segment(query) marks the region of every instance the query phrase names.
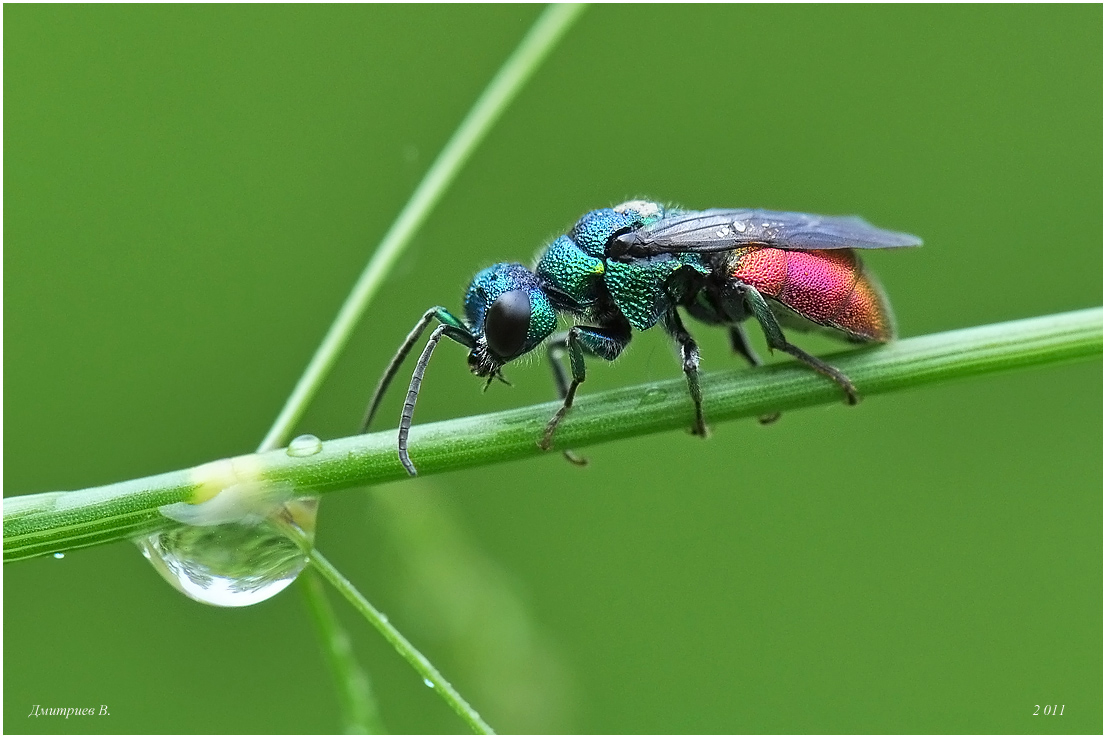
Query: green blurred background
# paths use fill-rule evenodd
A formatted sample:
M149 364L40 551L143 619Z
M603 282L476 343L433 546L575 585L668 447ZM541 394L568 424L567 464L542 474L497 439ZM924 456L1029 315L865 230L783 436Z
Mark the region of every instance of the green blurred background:
M502 732L1102 732L1102 366L1097 361L927 388L789 414L769 429L751 420L718 425L709 443L675 432L592 448L584 471L549 457L326 497L320 515L319 545ZM468 107L541 10L538 6L433 7L7 6L4 11L4 495L77 488L157 473L252 450L264 434L376 244ZM1102 7L1083 7L606 6L589 9L480 147L391 277L298 430L329 438L351 434L381 368L422 310L437 303L457 308L471 274L494 261L526 259L585 211L642 195L695 207L750 206L863 215L879 225L923 235L926 247L868 257L892 297L905 336L1102 304ZM340 728L337 699L297 588L251 609L223 610L192 603L164 584L129 542L4 567L4 729L9 732L334 732ZM465 727L365 623L335 599L394 732L459 732ZM550 400L548 369L532 361L483 396L458 347L443 347L423 388L421 422ZM680 375L665 337L649 331L613 367L592 363L585 392ZM706 370L735 366L722 332L699 328ZM110 718L26 718L34 706L110 706ZM1066 704L1064 717L1032 716L1035 704ZM385 400L384 429L403 402L398 389ZM803 347L826 352L832 342L799 338Z

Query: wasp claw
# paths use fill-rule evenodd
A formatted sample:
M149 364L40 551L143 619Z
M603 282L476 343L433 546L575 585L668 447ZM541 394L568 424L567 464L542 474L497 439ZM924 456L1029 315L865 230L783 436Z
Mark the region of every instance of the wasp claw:
M589 460L586 458L578 456L573 450L568 450L563 450L563 455L568 462L579 467L583 467L589 465Z

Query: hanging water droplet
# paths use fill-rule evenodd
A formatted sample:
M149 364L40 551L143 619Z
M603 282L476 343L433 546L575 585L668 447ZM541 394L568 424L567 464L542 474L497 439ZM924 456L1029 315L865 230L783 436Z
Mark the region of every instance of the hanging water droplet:
M57 552L52 555L56 559L63 559L65 556L65 554L61 552Z
M135 542L160 575L186 596L205 604L231 607L252 605L272 597L289 585L308 563L300 544L292 538L298 536L310 543L314 536L318 498L313 496L293 498L291 486L259 481L234 484L202 504L180 503L161 507L160 512L179 524L156 533L136 538Z
M430 679L424 678L423 682L426 686L430 688L435 688L434 684Z
M286 450L286 454L291 457L304 457L311 456L318 453L322 450L322 441L317 437L311 434L305 434L296 437L291 441Z

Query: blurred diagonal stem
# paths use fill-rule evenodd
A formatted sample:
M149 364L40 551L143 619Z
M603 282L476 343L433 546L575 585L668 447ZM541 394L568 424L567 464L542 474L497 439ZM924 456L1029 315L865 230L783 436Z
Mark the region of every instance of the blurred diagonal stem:
M385 615L379 611L316 549L309 549L308 557L315 570L331 583L358 611L368 622L376 628L404 659L408 661L422 677L427 686L433 688L443 699L469 726L474 732L482 734L495 734L493 730L433 665L390 623Z
M211 486L211 469L246 469L251 479L290 485L294 490L321 493L408 477L396 455L396 433L389 431L326 441L320 452L308 457L292 457L279 450L86 490L10 497L4 500L4 562L125 539L163 527L167 523L157 510L162 505L193 500ZM852 378L863 398L975 375L1102 357L1102 308L1095 308L915 337L872 349L860 349L832 355L827 358ZM535 443L559 402L415 426L410 437L412 457L423 475L542 455ZM693 413L683 377L672 380L582 396L557 432L554 447L579 447L690 426ZM787 362L758 368L707 373L702 380L704 407L712 422L843 401L837 386L805 367ZM864 413L864 403L857 409L842 408L841 412Z
M356 661L349 637L342 628L323 591L323 585L315 571L309 568L300 574L297 581L317 627L324 650L336 681L336 686L343 711L343 734L382 734L386 733L368 675Z
M310 362L257 451L266 452L284 444L318 390L391 267L487 132L585 7L579 4L551 5L541 15L486 88L443 149L375 251ZM367 677L348 649L348 639L320 587L305 586L302 591L320 632L341 694L347 728L352 732L361 729L380 733L383 729ZM331 569L323 573L418 670L434 667L406 641L398 631L367 615L374 609L363 596L319 555L313 564ZM440 675L435 684L446 701L478 732L492 731ZM335 577L345 585L339 587Z
M259 452L273 449L284 444L348 341L350 336L388 272L477 146L538 67L586 6L579 4L550 5L542 14L481 95L439 155L375 251L261 445Z

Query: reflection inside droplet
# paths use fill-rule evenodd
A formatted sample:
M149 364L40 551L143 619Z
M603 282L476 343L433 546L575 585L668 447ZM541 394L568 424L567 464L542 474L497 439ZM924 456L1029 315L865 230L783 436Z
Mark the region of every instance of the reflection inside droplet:
M178 504L163 507L163 512L179 522L162 531L136 538L135 543L160 575L186 596L205 604L229 607L253 605L276 595L291 583L308 562L301 545L312 542L314 536L318 498L313 496L291 499L289 487L274 493L274 485L259 482L233 486L211 500L199 505ZM227 495L235 502L218 500ZM188 510L187 516L180 507Z

